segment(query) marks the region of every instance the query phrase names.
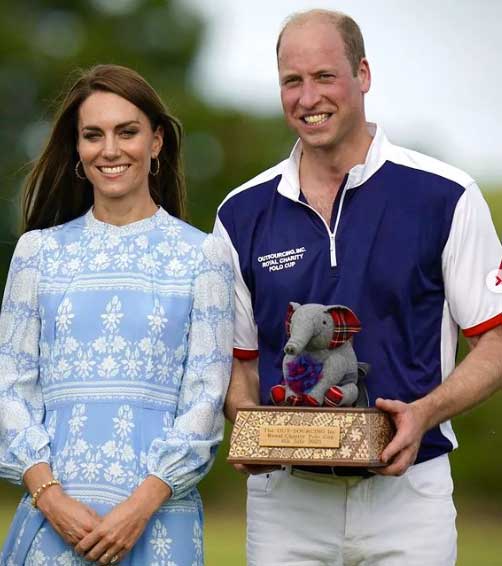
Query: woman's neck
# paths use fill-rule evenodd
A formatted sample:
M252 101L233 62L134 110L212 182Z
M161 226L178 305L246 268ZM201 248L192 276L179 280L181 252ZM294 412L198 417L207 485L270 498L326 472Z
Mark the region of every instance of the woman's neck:
M137 198L134 202L128 201L122 201L119 199L110 199L105 201L99 198L95 200L93 211L94 217L100 221L117 226L122 226L148 218L154 215L159 208L148 194L149 197L138 202Z

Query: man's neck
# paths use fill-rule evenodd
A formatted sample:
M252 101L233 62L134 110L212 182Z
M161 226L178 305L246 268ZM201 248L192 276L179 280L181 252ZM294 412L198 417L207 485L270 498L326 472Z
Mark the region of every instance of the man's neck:
M351 139L344 140L341 144L328 148L314 148L304 145L300 166L300 185L308 203L320 213L329 225L333 203L345 176L354 166L365 162L372 138L365 124Z
M370 146L372 141L372 138L365 124L363 128L360 128L352 138L344 140L338 145L327 148L318 148L306 146L303 147L300 169L300 175L301 179L309 183L311 182L317 185L321 184L326 186L330 186L338 181L340 184L344 177L355 165L364 163Z

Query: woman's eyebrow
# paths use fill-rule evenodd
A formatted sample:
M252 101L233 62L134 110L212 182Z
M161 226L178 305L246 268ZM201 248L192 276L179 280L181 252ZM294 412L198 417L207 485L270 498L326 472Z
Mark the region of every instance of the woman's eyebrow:
M131 120L116 125L113 129L119 129L133 124L137 124L140 125L140 122L137 120ZM85 130L94 130L101 131L102 128L98 127L100 126L91 125L85 125L80 129Z

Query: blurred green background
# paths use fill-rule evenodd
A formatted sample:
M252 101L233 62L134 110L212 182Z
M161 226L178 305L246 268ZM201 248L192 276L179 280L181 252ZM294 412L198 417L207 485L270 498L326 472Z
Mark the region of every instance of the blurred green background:
M180 2L160 0L104 0L42 1L18 0L2 11L0 22L0 170L0 280L4 280L15 242L19 234L19 193L28 162L36 157L50 128L51 116L61 91L75 68L101 63L115 63L131 66L149 80L185 127L184 152L192 223L207 231L211 229L217 205L229 190L286 156L293 140L281 117L265 118L223 108L211 107L193 92L188 80L188 70L202 44L203 22ZM472 413L456 418L455 427L461 446L452 456L459 520L459 562L461 566L502 566L502 399L499 394ZM225 461L227 446L226 442L213 469L201 486L206 508L206 554L208 566L239 566L245 563L244 538L245 481ZM3 540L20 493L18 489L0 481L0 544ZM502 231L502 195L495 186L482 186L490 205L500 235ZM461 358L466 347L463 343L458 353Z

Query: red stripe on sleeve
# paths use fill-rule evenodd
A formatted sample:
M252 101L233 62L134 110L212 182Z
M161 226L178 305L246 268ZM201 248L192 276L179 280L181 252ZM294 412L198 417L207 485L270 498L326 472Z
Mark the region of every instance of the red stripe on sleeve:
M259 355L259 354L258 350L246 350L235 348L233 350L233 356L238 359L243 360L249 360L256 359Z
M463 330L464 336L469 337L477 336L483 334L488 331L502 324L502 313L477 325Z

